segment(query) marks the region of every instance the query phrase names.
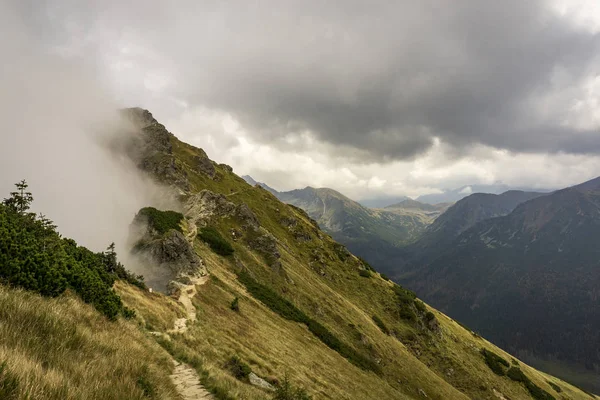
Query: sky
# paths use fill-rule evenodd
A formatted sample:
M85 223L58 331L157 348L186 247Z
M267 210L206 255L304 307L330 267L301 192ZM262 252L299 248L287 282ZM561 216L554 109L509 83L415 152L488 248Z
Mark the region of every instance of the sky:
M28 41L24 44L69 65L78 64L113 105L146 107L179 138L204 149L213 160L231 165L238 175L247 174L281 191L304 187L331 187L355 199L402 195L415 196L468 185L501 183L516 187L559 188L600 176L600 3L596 0L475 0L371 1L257 0L253 1L63 0L2 0ZM26 69L13 75L17 82L30 81ZM69 80L69 69L52 69L63 80ZM16 47L9 32L3 44Z

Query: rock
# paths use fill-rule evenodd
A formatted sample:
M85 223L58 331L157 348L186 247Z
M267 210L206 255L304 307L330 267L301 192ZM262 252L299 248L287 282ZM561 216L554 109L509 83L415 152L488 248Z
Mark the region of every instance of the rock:
M223 217L232 215L237 207L232 202L228 201L224 195L215 193L205 189L189 198L184 207L186 217L194 224L206 225L209 220L214 217Z
M420 388L418 390L420 396L425 397L423 398L428 398L428 396L424 390Z
M257 375L254 372L250 372L249 376L248 376L250 384L267 390L273 391L276 389L271 384L262 378Z
M220 164L218 165L227 171L227 172L231 173L233 172L233 168L230 166L226 164Z
M130 228L131 243L135 243L132 252L138 262L144 264L146 283L157 290L169 293L171 287L170 282L177 281L186 284L196 277L207 275L205 266L183 234L179 230L172 229L162 235L147 224L145 217L137 214Z
M436 333L441 334L441 330L440 328L439 321L435 317L427 321L427 328L433 332Z
M157 122L149 111L139 108L122 109L122 116L131 123L130 129L111 145L115 151L123 152L133 160L139 168L171 186L175 186L182 192L190 191L190 184L186 173L177 163L173 155L172 142L173 135L161 124Z
M213 161L208 158L204 152L200 156L196 156L194 159L196 170L204 174L210 178L214 179L216 175L216 170Z
M252 229L257 230L260 226L259 220L250 208L244 202L236 207L235 214L241 221L244 226Z
M290 227L294 227L297 225L298 221L296 218L292 217L284 217L280 220L280 224L285 227L290 228Z
M281 262L278 260L281 256L278 250L277 246L277 242L273 235L266 231L262 234L256 234L261 231L253 231L253 233L249 239L247 239L247 243L251 249L263 254L267 260L268 263L274 270L279 271L281 268Z

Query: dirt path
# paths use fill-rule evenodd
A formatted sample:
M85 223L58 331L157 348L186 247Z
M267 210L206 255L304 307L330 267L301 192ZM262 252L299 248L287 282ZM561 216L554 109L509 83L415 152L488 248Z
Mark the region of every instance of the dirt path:
M196 285L204 285L208 281L209 277L207 276L203 276L192 280L192 283L188 285L181 285L180 290L179 302L181 302L185 309L187 314L187 317L177 319L174 324L174 328L168 333L183 333L187 331L187 325L189 321L193 322L197 319L196 309L192 303L191 299L194 297L197 292Z
M184 400L214 400L212 394L205 389L200 382L200 378L195 370L187 364L180 363L173 359L175 367L173 373L170 377L175 385L178 392ZM179 300L183 305L186 311L187 317L177 319L174 324L174 328L168 333L182 333L187 331L187 327L188 321L196 321L197 316L196 309L192 303L192 299L197 292L196 285L204 285L208 280L209 276L204 276L192 280L192 283L188 285L182 285Z
M179 363L174 360L175 366L174 372L170 377L175 385L177 390L181 395L184 400L210 400L215 399L210 392L209 392L201 385L199 377L195 370L186 364Z

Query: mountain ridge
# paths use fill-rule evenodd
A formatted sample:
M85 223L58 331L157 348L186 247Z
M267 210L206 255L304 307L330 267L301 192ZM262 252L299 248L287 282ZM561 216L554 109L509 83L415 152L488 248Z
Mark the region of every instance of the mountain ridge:
M594 375L578 382L594 391L600 388L600 355L596 351L600 337L594 333L600 330L596 290L600 277L597 266L600 255L591 241L600 231L600 177L584 183L533 198L518 204L510 213L477 221L462 228L452 236L434 253L418 255L403 267L398 280L415 290L427 300L514 352L528 352L532 358L560 360L565 366L577 363ZM551 371L560 371L557 363ZM417 253L428 248L423 246Z

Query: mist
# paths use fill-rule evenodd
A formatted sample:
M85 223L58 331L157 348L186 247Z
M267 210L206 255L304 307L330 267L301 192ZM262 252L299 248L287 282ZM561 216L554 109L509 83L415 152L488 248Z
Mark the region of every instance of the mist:
M142 175L127 157L109 152L106 145L117 135L125 135L133 129L118 114L119 104L114 103L94 69L79 59L71 58L38 45L35 37L8 6L0 4L0 22L4 28L0 43L3 54L3 64L0 76L0 120L2 124L0 148L0 198L7 198L15 182L25 179L34 198L32 211L42 213L55 222L60 233L95 251L103 250L114 241L121 256L127 254L126 244L129 226L136 212L142 207L149 205L165 208L169 206L168 192Z

